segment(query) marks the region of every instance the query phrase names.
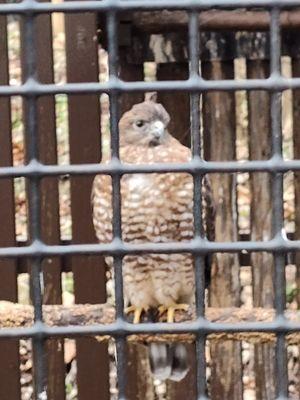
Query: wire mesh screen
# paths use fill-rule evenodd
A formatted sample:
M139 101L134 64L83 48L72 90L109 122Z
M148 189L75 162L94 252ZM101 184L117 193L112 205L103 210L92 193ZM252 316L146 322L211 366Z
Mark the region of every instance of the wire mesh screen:
M30 258L34 323L32 327L22 328L3 328L0 332L0 339L31 338L33 342L35 391L37 399L47 399L45 353L45 341L50 338L94 336L109 335L116 340L118 393L119 399L126 399L126 340L129 336L146 333L161 334L176 334L191 333L195 335L196 353L197 400L208 399L206 376L205 344L207 335L215 333L264 332L276 334L276 398L281 400L288 399L286 335L300 330L300 324L289 320L285 317L286 297L285 270L286 254L300 250L300 240L289 240L285 234L283 208L283 176L287 171L300 171L300 160L284 160L282 152L281 101L283 90L300 89L300 78L286 78L281 73L281 43L280 20L281 11L300 6L299 0L236 0L188 1L164 0L158 1L136 0L70 1L59 4L26 0L19 3L0 4L0 15L16 14L22 16L24 27L24 83L18 86L0 85L0 97L21 96L24 100L27 125L27 162L24 166L0 168L0 178L26 177L28 186L29 244L23 247L0 247L0 258ZM190 162L177 164L161 163L146 165L123 164L119 158L119 96L123 94L152 91L177 93L184 91L190 93L190 115L192 158ZM46 325L43 319L41 269L42 260L50 256L87 255L113 255L114 266L116 309L115 322L105 325L68 326L62 327ZM194 186L194 239L189 242L131 244L122 241L120 182L124 174L170 173L168 172L192 174ZM107 83L67 83L61 85L42 83L37 79L37 71L35 22L38 15L57 12L70 13L82 13L91 11L106 14L109 67L109 79ZM37 123L37 101L44 95L108 94L110 100L111 162L107 164L47 165L40 161L38 147L39 127ZM168 324L159 322L132 325L124 315L122 261L125 255L147 253L159 254L190 253L194 256L196 291L196 319L190 322ZM188 13L189 75L187 80L171 80L156 82L126 82L119 79L118 13L162 9L175 10L184 10ZM239 8L268 10L270 18L270 76L265 79L246 79L206 80L201 76L199 56L201 24L199 27L199 13L209 9L234 9ZM204 161L200 134L201 119L199 111L201 94L213 91L263 90L270 93L270 113L272 140L272 154L268 160L247 161L242 163L237 161ZM41 183L43 178L70 175L88 175L102 174L112 176L113 240L110 244L87 244L52 245L44 242L41 235ZM205 291L204 258L207 254L222 253L242 253L243 251L272 253L274 260L274 278L276 318L271 322L242 322L234 323L210 322L205 317ZM203 179L206 174L225 173L250 173L263 172L270 174L272 191L272 238L264 241L209 242L203 234L202 207L202 193Z

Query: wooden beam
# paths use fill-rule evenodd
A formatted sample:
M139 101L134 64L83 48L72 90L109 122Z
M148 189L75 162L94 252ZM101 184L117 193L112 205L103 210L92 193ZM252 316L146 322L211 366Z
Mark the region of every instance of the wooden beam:
M98 324L112 324L115 320L115 309L107 304L77 304L72 306L52 305L43 305L44 321L49 326L78 326ZM275 313L274 309L253 308L218 308L208 307L206 310L206 317L208 321L215 323L242 323L252 322L270 323L275 317ZM14 303L6 301L0 301L0 328L20 328L20 335L23 328L32 326L34 311L33 306ZM274 342L276 339L276 334L267 332L249 332L225 333L215 333L208 335L208 339L220 341L229 340L245 340L254 343L261 343ZM136 342L167 341L177 341L192 342L194 339L194 335L189 333L179 334L168 334L154 335L149 333L137 335L129 335L128 340ZM176 312L175 318L175 322L188 322L195 319L195 309L192 305L187 312L180 311ZM289 322L300 323L300 311L286 310L285 315ZM300 344L300 332L293 332L286 335L287 344ZM97 339L101 341L107 340L109 336L97 336ZM159 318L159 322L165 322L166 319L164 315Z
M210 10L199 13L200 30L247 30L251 31L262 30L269 30L270 24L270 16L268 12L264 11L247 11L243 10L223 11ZM133 14L133 25L141 31L151 33L158 33L176 31L179 29L187 29L188 19L188 14L184 11L175 11L164 10L160 11L138 12ZM296 29L300 27L300 10L294 10L292 11L282 11L280 17L280 21L282 29Z
M19 348L19 340L10 341L6 340L1 342L0 347L0 353L3 360L6 360L6 367L0 369L0 398L8 398L12 400L19 400L21 395L20 385ZM10 178L1 180L0 185L0 216L1 225L0 228L0 246L13 246L16 244L15 237L15 215L14 192L14 180ZM12 154L11 117L11 111L10 98L2 97L0 101L0 166L9 166L13 165ZM17 301L17 260L0 259L0 298L12 301ZM9 71L7 25L7 16L0 16L0 52L1 56L0 69L0 85L5 85L9 84ZM0 4L6 1L0 0Z

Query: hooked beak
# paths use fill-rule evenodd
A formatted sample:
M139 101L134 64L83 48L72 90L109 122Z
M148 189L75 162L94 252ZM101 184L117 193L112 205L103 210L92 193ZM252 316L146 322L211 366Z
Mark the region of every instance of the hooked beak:
M150 133L153 139L151 140L150 144L154 146L160 144L162 138L163 138L165 130L165 125L160 121L155 121L155 122L151 124L150 131Z

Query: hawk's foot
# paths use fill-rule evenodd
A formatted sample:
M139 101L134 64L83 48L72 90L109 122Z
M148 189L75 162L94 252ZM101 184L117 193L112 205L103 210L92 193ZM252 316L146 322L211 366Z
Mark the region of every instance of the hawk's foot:
M186 311L189 309L189 305L187 304L175 304L168 307L162 305L158 307L159 312L160 316L166 312L167 312L167 322L169 323L173 323L174 321L175 311L177 310L181 310Z
M143 311L147 312L148 310L148 308L142 307L137 307L132 305L126 308L125 309L125 314L127 314L134 313L133 322L135 324L139 323L142 315Z

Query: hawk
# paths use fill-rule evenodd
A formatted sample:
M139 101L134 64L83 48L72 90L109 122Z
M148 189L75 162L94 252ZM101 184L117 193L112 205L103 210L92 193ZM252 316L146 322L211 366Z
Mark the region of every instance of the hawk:
M187 173L137 173L123 175L121 179L121 212L123 241L131 243L150 243L187 242L193 239L194 232L193 223L193 177ZM173 322L175 309L185 309L194 302L194 294L195 282L193 256L189 254L144 254L124 256L123 263L124 295L128 306L125 312L134 314L134 323L139 323L142 312L146 312L151 308L156 308L162 313L166 312L167 322ZM167 129L170 118L163 106L151 100L134 105L119 121L120 145L120 158L122 163L135 164L174 163L185 163L191 160L191 151L171 135ZM151 343L149 347L150 363L154 376L161 379L181 380L186 374L188 369L187 354L184 344ZM111 177L106 175L97 175L94 180L92 195L93 219L96 235L100 243L112 242L112 192ZM208 180L205 177L203 186L204 226L208 239L214 240L214 209ZM206 258L206 284L209 279L209 259ZM112 267L112 257L106 257L107 264ZM102 162L107 163L110 157L106 157Z

